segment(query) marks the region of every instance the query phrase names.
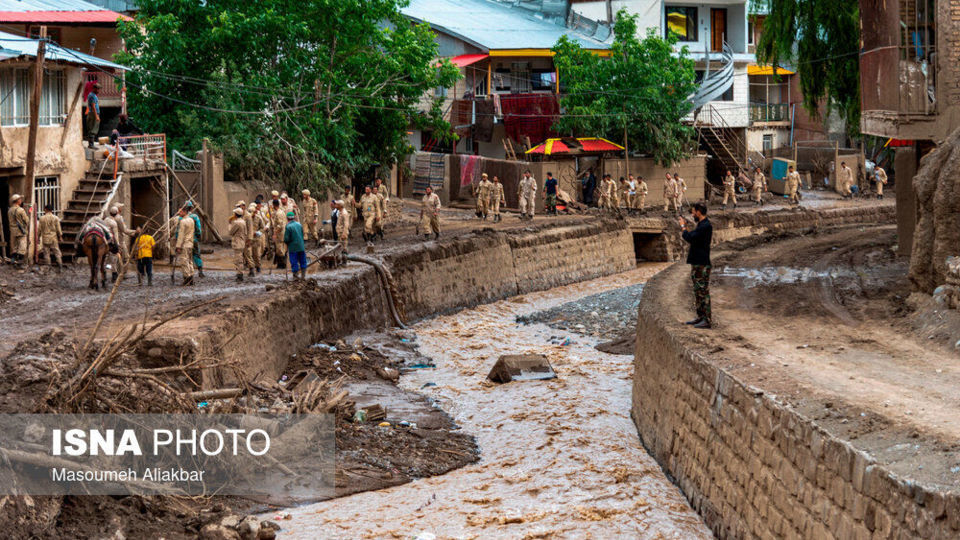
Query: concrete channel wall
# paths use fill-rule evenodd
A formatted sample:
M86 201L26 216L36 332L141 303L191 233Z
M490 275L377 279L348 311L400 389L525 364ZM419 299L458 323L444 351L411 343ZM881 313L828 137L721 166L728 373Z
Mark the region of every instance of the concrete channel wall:
M696 337L665 316L665 306L676 301L676 284L690 279L685 265L675 265L652 279L645 287L639 310L635 364L632 415L642 441L719 538L840 538L845 539L960 538L960 494L942 491L896 476L882 465L763 390L743 382L712 361L708 351L698 349ZM849 211L830 214L823 219L842 219L847 223L868 223L870 215L884 223L893 223L893 213L854 215Z

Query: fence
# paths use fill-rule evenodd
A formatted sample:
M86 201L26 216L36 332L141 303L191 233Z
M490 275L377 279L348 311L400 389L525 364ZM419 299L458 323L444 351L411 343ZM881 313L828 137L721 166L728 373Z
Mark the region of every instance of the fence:
M166 162L166 141L165 134L147 134L145 135L119 137L118 143L123 151L132 155L132 158L139 159L145 161L151 161ZM127 160L131 157L127 155Z
M92 81L100 85L100 90L97 97L104 98L118 98L122 96L122 84L118 75L100 71L89 71L84 74L84 81L88 82Z

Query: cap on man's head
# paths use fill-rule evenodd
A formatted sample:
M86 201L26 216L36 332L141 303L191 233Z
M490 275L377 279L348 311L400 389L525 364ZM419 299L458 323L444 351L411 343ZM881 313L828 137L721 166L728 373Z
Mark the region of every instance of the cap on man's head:
M116 206L112 206L109 210L110 215L115 215L119 213L119 208Z
M310 190L307 189L303 189L305 190L302 190L302 194L308 196L312 195L311 194Z
M275 190L271 191L271 196L273 197L277 197L279 196L279 192Z
M286 191L282 191L280 194L281 199L282 198L284 198L288 197L288 193Z
M193 208L194 205L193 202L188 200L184 205L184 208Z
M247 208L248 212L252 212L256 210L256 203L250 203Z
M239 207L234 208L233 213L238 216L242 216L244 211L242 210L244 209L238 206Z
M235 207L244 207L246 206L246 202L243 200L239 200L235 205Z
M22 196L19 194L15 194L11 196L10 203L12 204L18 201L18 200L22 200Z
M295 213L291 211L286 214L288 220L292 220L295 219Z
M486 173L482 173L482 178L488 178L488 174Z

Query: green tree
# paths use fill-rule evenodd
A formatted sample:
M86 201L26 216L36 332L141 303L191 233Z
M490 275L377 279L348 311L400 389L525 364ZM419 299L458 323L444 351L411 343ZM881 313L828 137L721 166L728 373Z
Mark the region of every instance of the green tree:
M820 106L825 98L828 106L845 120L848 134L853 137L859 136L860 101L859 68L859 12L857 0L757 0L756 8L768 12L756 50L757 59L761 63L774 66L789 64L796 67L803 96L803 106L815 119L820 117Z
M401 0L142 0L136 20L119 25L128 50L117 55L117 60L133 69L127 76L130 112L148 130L166 132L174 149L197 149L204 137L225 154L228 176L237 179L262 179L291 189L328 187L335 176L363 171L375 164L391 164L410 151L405 132L411 123L450 134L450 126L441 119L440 101L425 98L429 89L452 86L460 73L450 62L436 63L437 48L432 31L425 25L412 25L399 11ZM421 103L430 102L426 112L420 112Z
M615 38L608 58L603 58L563 36L554 47L554 60L563 88L560 103L564 113L554 127L555 131L583 136L602 136L650 154L666 167L685 157L690 149L694 132L693 128L680 122L691 111L687 97L696 90L694 62L688 57L686 47L678 55L674 49L675 38L662 39L651 30L640 40L637 36L637 17L622 10L617 13L614 29Z

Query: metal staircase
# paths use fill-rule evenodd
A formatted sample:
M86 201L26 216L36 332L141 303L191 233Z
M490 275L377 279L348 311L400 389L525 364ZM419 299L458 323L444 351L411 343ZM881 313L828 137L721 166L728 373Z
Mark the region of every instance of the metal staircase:
M733 50L724 40L722 51L722 57L719 69L711 71L709 53L706 54L706 72L698 90L688 97L693 111L693 126L697 129L699 137L707 146L713 155L723 163L724 167L736 173L746 160L746 143L736 129L730 127L721 114L711 103L719 98L732 87L734 73Z
M105 211L113 201L122 179L122 173L115 174L112 169L105 175L103 170L109 161L98 163L94 163L93 169L100 169L88 171L75 189L72 197L63 211L61 225L63 236L63 241L60 246L64 259L72 260L78 256L76 252L76 242L83 226L93 216L103 217Z

